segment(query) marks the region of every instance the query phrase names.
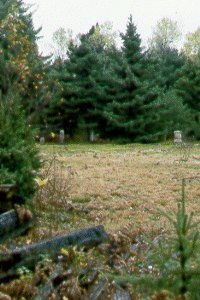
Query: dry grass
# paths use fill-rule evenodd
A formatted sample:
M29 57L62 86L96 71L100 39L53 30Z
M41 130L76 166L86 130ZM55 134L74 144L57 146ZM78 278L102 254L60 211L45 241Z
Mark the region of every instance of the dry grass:
M183 156L178 148L172 145L140 145L134 144L125 146L113 145L69 145L67 148L63 146L41 146L41 153L52 166L46 166L47 175L50 179L41 196L37 200L38 211L40 211L39 218L40 225L34 234L38 238L86 226L97 224L104 224L108 232L114 233L125 228L144 232L149 234L166 227L166 222L156 210L159 209L176 211L177 201L181 196L181 178L192 177L200 175L200 146L194 146L187 161L183 160ZM188 210L200 214L200 182L187 185L186 189Z
M112 237L110 243L103 244L86 252L78 252L73 248L67 252L72 253L74 258L66 256L63 261L63 270L59 276L68 274L69 278L63 277L63 281L55 289L49 299L55 299L56 293L60 295L57 299L64 299L64 295L69 299L88 299L87 294L90 294L90 286L84 289L80 282L84 262L84 271L98 272L98 277L101 281L101 272L121 274L151 274L149 267L148 252L151 247L157 247L159 238L163 238L165 232L170 228L165 219L158 212L158 208L167 211L176 211L177 202L181 197L181 178L198 177L200 168L200 146L193 147L188 160L183 160L184 156L181 149L172 145L134 145L125 146L113 145L71 145L67 147L61 146L41 146L41 156L44 160L43 175L49 182L43 187L39 189L33 203L38 217L38 225L25 236L18 239L16 243L27 243L57 234L70 231L91 225L103 224ZM37 292L38 287L46 283L55 265L47 260L47 265L41 262L29 276L25 275L7 284L0 284L0 291L10 295L12 299L32 299ZM198 216L200 211L200 179L186 185L187 207L188 211L194 211ZM147 299L144 289L140 295L135 289L135 285L125 287L135 299ZM172 296L165 290L156 292L150 299L179 299ZM112 293L113 285L109 283L108 287L104 292L108 295ZM108 296L101 299L110 299ZM149 240L153 241L151 246Z

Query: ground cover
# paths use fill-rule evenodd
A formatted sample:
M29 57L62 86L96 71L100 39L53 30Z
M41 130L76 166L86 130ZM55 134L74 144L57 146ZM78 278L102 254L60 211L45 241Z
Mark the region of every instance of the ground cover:
M87 288L80 283L81 272L93 269L93 277L97 278L102 271L122 273L123 272L138 274L153 272L146 257L149 250L149 241L156 241L163 235L167 235L171 229L171 224L162 216L158 210L173 211L177 210L177 203L181 198L181 182L183 178L188 178L186 188L187 210L199 216L200 208L200 184L199 180L200 158L200 146L196 143L186 150L181 147L170 144L166 145L157 144L147 145L134 144L126 145L93 145L83 145L72 144L63 146L49 145L40 146L41 158L43 162L43 169L41 173L44 179L48 179L47 183L39 188L33 203L37 217L37 226L26 235L15 240L17 244L29 243L59 234L94 225L103 224L113 243L103 245L87 253L77 252L73 249L67 252L63 251L65 271L70 272L68 281L64 280L57 288L60 299L75 299L88 299ZM9 285L0 285L0 291L12 294L13 287L21 286L15 299L21 299L22 295L26 299L30 299L36 292L41 283L48 281L48 276L54 267L54 263L48 263L48 257L40 268L31 273L24 271L19 281L14 281ZM96 299L109 299L108 294L111 298L117 287L104 285L101 297ZM142 294L126 285L126 289L134 299L145 299ZM154 295L153 299L169 299L169 294ZM74 297L69 287L76 286ZM10 246L9 242L1 247ZM92 281L88 286L93 285Z
M108 231L114 233L127 226L146 232L160 228L165 227L165 222L156 212L158 208L162 208L166 211L176 209L177 203L181 196L181 179L199 176L200 160L200 146L194 145L190 152L189 158L185 160L180 148L173 145L159 145L161 144L145 145L134 144L132 145L70 145L66 147L58 146L45 146L41 147L41 152L44 158L51 162L53 156L56 160L56 169L51 166L49 177L56 175L56 180L57 188L61 193L57 192L53 197L51 192L51 199L43 201L45 206L45 213L49 212L51 215L51 205L53 205L53 209L52 213L55 220L53 231L67 230L62 228L61 219L56 215L55 210L62 215L66 212L67 223L63 220L64 224L73 228L77 228L82 226L103 223ZM194 211L198 214L200 211L200 190L197 182L193 181L186 187L188 211ZM71 207L71 216L67 211L70 204L76 206L76 210ZM43 189L48 189L48 185ZM52 221L52 216L48 218Z

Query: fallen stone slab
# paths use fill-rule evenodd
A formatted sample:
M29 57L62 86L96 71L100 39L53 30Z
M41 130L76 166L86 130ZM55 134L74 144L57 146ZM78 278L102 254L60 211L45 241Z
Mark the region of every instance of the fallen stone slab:
M119 287L117 287L115 292L113 296L113 300L131 300L131 297L128 291L126 291L123 289Z
M107 287L108 283L107 280L103 280L99 281L95 286L93 286L91 291L88 297L88 300L97 300L104 298L105 298L105 294Z
M15 266L19 266L23 265L25 266L30 265L34 265L37 261L41 260L43 255L45 254L49 255L53 257L60 254L60 249L65 247L77 245L77 246L92 247L97 245L103 242L109 238L103 226L99 225L100 226L95 226L83 229L67 234L54 237L35 243L11 250L5 253L0 252L0 265L2 270L8 270Z

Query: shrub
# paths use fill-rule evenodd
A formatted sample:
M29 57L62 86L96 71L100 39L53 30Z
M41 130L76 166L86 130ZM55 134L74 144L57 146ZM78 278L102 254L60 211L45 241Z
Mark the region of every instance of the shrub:
M30 199L33 195L35 190L34 183L34 172L32 171L39 169L39 160L37 154L38 154L34 140L34 130L27 124L24 111L20 103L21 101L20 97L14 93L10 93L6 96L1 96L0 99L0 185L5 184L15 184L17 193L21 196L18 198ZM0 204L4 204L6 197L1 197Z

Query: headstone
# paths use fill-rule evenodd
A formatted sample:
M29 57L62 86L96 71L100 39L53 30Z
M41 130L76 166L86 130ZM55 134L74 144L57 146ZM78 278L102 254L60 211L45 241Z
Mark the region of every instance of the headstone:
M174 131L174 143L177 144L181 144L182 142L182 131Z
M96 136L93 129L92 131L91 129L90 134L90 142L95 142L96 140Z
M64 130L60 130L59 138L59 142L60 144L64 144L65 134Z
M45 144L45 137L40 137L40 143L41 145Z

